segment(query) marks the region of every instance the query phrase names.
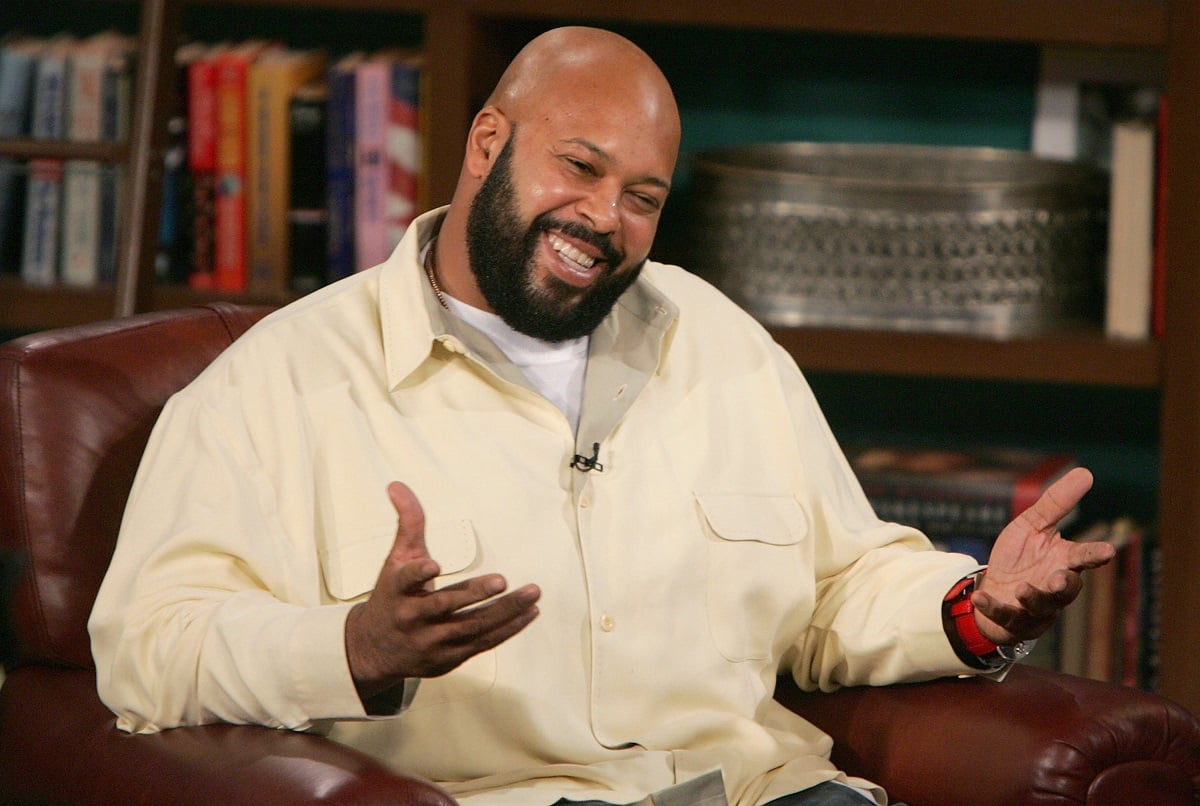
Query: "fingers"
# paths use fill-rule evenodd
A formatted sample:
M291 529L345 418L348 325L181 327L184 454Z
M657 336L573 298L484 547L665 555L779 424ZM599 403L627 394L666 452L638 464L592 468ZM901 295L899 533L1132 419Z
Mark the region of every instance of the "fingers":
M412 490L406 485L400 482L391 482L387 488L387 493L397 514L398 522L395 540L390 557L401 564L430 556L425 543L425 522L424 511Z
M1101 566L1116 558L1116 548L1113 544L1101 541L1072 543L1069 560L1070 568L1077 571L1090 570Z
M1039 498L1033 505L1020 516L1024 520L1036 531L1040 532L1052 529L1075 508L1083 497L1091 488L1094 476L1086 468L1078 467L1073 469L1054 482Z

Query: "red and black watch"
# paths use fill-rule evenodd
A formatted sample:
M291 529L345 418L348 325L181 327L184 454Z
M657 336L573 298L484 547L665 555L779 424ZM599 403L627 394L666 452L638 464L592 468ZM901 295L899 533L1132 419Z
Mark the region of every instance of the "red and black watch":
M944 598L942 608L943 623L945 631L956 654L966 665L977 669L994 671L1016 662L1027 656L1034 646L1035 641L1022 641L1012 645L998 645L982 634L975 619L975 608L971 600L972 595L986 570L986 568L961 579Z

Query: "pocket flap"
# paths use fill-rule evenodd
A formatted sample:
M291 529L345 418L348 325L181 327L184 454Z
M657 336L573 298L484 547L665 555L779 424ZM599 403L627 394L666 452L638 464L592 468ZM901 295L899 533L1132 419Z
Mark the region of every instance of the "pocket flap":
M781 495L722 494L706 493L696 495L697 501L711 529L722 539L734 541L753 541L776 545L790 545L798 543L808 534L808 523L803 509L793 497Z
M369 594L376 584L382 565L394 543L394 532L338 546L322 552L321 561L327 588L330 594L338 600L349 601ZM461 572L469 568L476 560L478 553L476 536L471 520L459 520L426 524L425 542L431 557L438 562L443 576Z

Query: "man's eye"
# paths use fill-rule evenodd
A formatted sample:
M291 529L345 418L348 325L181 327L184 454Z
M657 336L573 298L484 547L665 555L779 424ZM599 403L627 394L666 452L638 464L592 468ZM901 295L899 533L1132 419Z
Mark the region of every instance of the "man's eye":
M591 165L585 161L570 157L564 157L565 160L572 168L581 173L589 174L593 173Z
M644 194L635 193L630 195L637 208L645 212L656 212L661 206L659 200L655 197Z

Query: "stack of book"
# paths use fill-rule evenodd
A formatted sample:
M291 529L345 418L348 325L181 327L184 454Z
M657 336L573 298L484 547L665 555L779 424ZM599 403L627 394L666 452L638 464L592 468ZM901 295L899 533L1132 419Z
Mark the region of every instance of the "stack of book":
M418 119L421 66L419 55L398 51L350 55L330 65L324 50L294 50L280 44L255 40L181 49L178 60L186 74L186 148L190 182L192 286L278 298L294 291L305 291L383 261L389 255L417 211L422 158Z
M26 282L37 284L65 283L84 287L111 280L115 275L120 184L119 171L95 160L38 158L23 166L12 160L0 162L0 252L6 269L18 271ZM66 34L49 38L13 36L0 43L0 136L85 142L120 142L127 138L131 120L130 103L135 40L111 31L83 38Z
M424 70L420 53L395 49L331 60L323 49L295 49L278 42L256 39L232 42L187 42L176 52L177 96L168 126L170 140L163 163L163 204L156 269L158 280L279 301L386 260L423 203L424 145L420 122ZM117 169L91 160L30 159L0 159L0 270L20 274L27 283L90 286L114 279L121 175ZM108 32L83 38L67 33L52 37L9 36L0 42L0 137L119 142L128 136L135 42L132 37Z
M923 531L940 549L970 554L979 564L987 564L995 538L1010 521L1033 504L1054 481L1079 464L1072 454L999 446L947 448L877 443L851 445L845 451L866 494L880 518L913 526ZM1128 518L1081 524L1076 509L1059 525L1066 537L1079 541L1108 541L1118 549L1115 561L1085 574L1082 592L1039 643L1031 662L1081 676L1146 688L1155 686L1157 617L1156 605L1157 549L1143 526Z

